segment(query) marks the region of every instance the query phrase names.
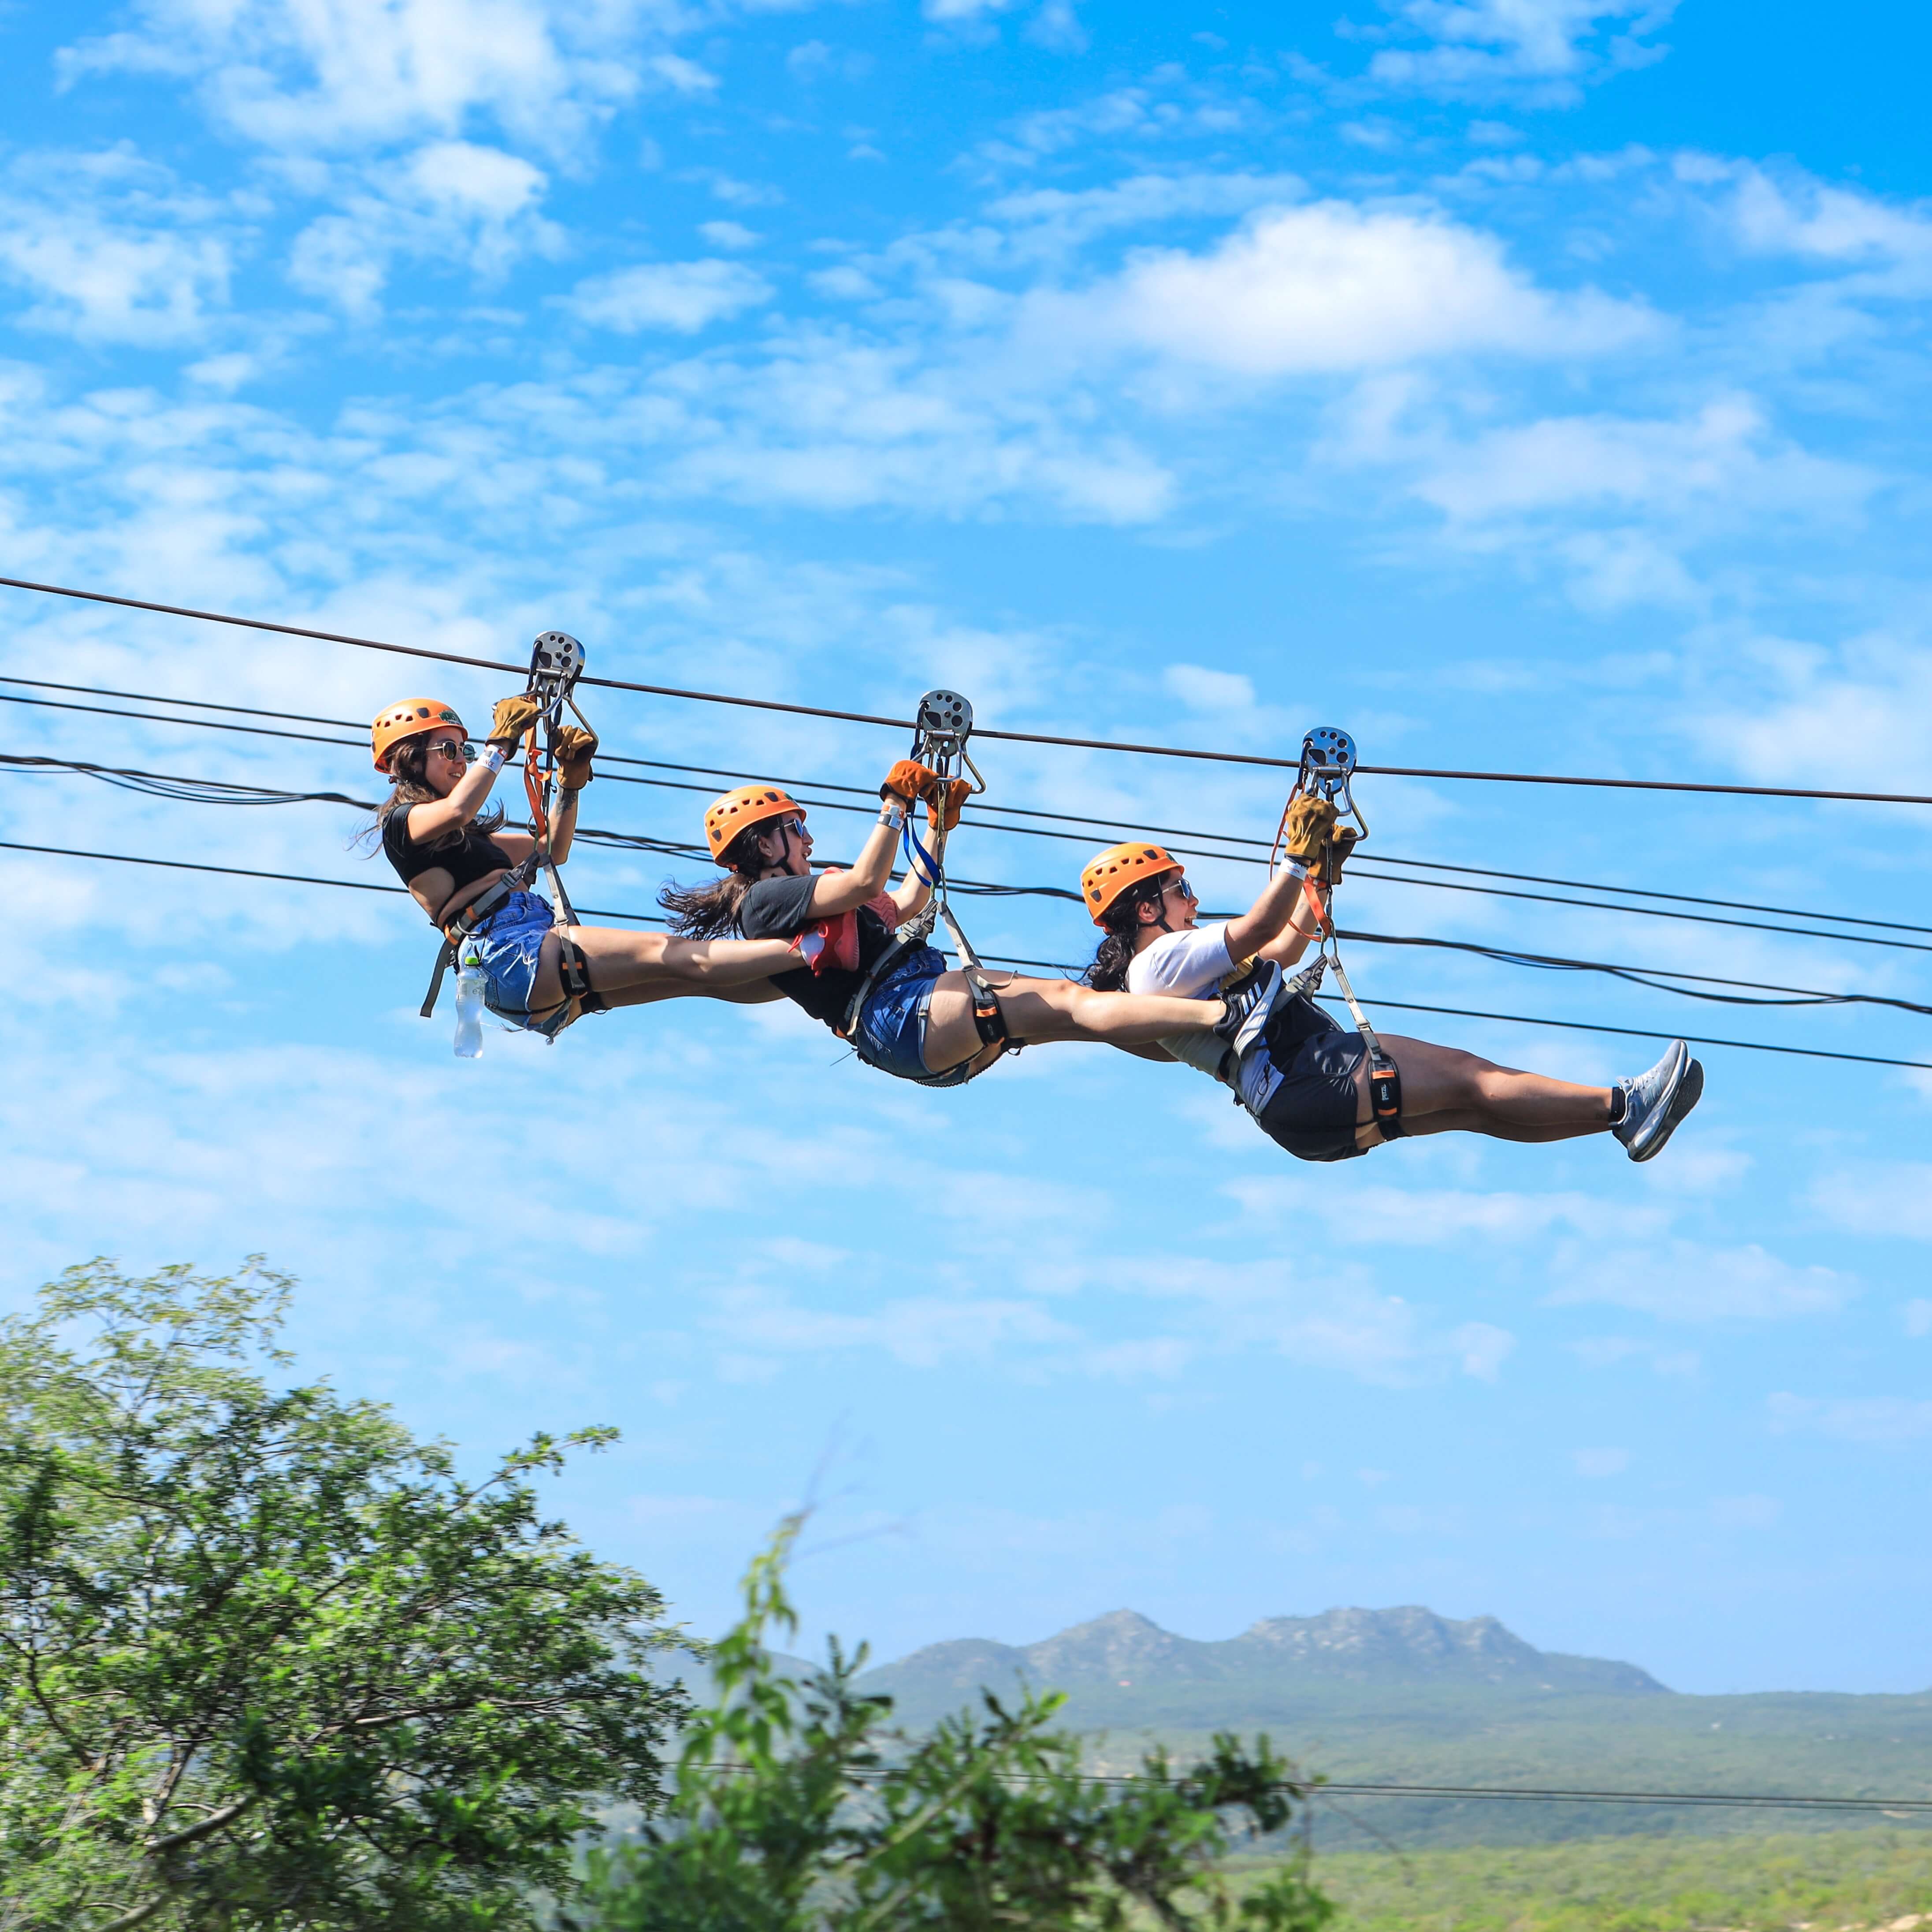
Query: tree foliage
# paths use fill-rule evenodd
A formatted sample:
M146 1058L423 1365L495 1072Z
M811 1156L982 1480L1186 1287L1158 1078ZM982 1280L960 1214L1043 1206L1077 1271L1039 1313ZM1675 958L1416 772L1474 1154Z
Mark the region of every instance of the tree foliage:
M97 1261L43 1289L38 1312L0 1323L0 1928L387 1928L416 1932L533 1925L531 1886L569 1888L571 1848L596 1798L656 1802L659 1749L682 1701L649 1678L644 1651L664 1642L658 1594L639 1576L597 1561L538 1512L530 1477L560 1466L565 1444L601 1447L612 1431L537 1438L474 1484L462 1480L446 1445L417 1442L378 1405L344 1400L324 1384L277 1389L266 1380L290 1284L253 1262L235 1278L203 1279L180 1267L135 1280Z
M1079 1741L1051 1728L1061 1699L1026 1692L1014 1709L988 1694L980 1713L960 1713L916 1741L889 1732L890 1700L856 1688L866 1651L847 1657L834 1642L827 1666L796 1684L778 1671L767 1640L796 1629L783 1578L794 1520L748 1573L743 1618L713 1649L714 1694L689 1721L666 1819L644 1826L640 1843L592 1852L589 1891L570 1923L580 1932L1115 1932L1150 1924L1176 1932L1318 1932L1333 1910L1293 1858L1245 1890L1229 1882L1224 1862L1238 1842L1281 1832L1300 1796L1288 1765L1260 1738L1251 1750L1222 1733L1208 1760L1179 1773L1156 1751L1132 1780L1102 1780L1082 1772Z

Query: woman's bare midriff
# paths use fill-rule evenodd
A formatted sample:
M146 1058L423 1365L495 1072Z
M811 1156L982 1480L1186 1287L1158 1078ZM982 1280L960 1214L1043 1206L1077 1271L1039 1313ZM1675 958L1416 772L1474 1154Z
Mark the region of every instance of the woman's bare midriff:
M458 913L478 899L508 874L510 867L500 868L455 892L452 891L452 876L446 868L434 868L417 875L407 888L439 929L446 926Z

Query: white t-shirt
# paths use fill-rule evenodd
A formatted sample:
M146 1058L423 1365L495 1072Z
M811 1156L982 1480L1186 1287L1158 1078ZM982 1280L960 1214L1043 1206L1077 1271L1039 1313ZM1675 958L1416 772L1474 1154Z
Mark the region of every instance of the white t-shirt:
M1208 1000L1218 997L1220 982L1233 972L1235 965L1227 944L1226 925L1214 925L1164 934L1135 956L1127 969L1126 989L1133 993ZM1226 1042L1210 1031L1166 1036L1157 1043L1172 1057L1215 1078L1226 1051Z

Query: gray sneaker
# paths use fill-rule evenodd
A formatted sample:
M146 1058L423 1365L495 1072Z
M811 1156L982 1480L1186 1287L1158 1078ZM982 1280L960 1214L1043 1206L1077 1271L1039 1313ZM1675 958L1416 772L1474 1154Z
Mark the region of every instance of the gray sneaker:
M1661 1149L1682 1114L1673 1114L1672 1108L1691 1064L1685 1042L1673 1040L1658 1062L1646 1072L1617 1083L1626 1098L1624 1118L1611 1130L1615 1137L1625 1148L1633 1162L1646 1161Z
M1642 1158L1654 1157L1679 1124L1697 1105L1704 1088L1705 1071L1700 1060L1694 1058L1690 1060L1676 1093L1666 1111L1664 1126Z
M1252 970L1223 994L1224 1012L1213 1031L1231 1045L1237 1064L1260 1037L1285 984L1285 977L1277 962L1258 959Z

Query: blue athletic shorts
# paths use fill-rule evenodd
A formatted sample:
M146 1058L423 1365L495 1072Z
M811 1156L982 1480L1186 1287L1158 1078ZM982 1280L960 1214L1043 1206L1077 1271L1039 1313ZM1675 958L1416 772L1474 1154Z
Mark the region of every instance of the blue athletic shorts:
M473 950L486 979L484 1003L490 1012L514 1026L548 1034L552 1030L548 1021L532 1021L529 1006L545 938L555 924L554 910L541 895L518 890L463 940L458 957ZM557 1012L569 1011L567 1002Z
M928 1072L923 1054L932 993L938 979L947 970L943 955L929 946L912 951L889 976L874 987L861 1010L854 1046L866 1064L899 1078L928 1084L956 1084L954 1069L938 1075Z

